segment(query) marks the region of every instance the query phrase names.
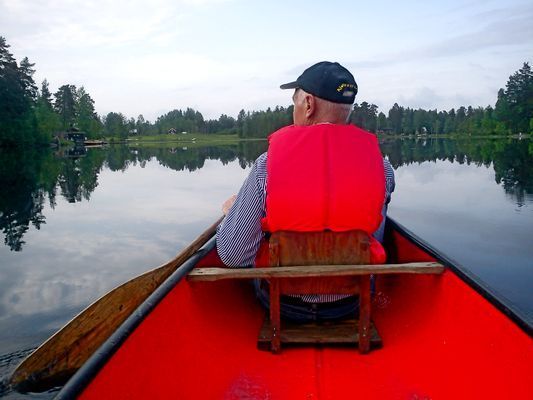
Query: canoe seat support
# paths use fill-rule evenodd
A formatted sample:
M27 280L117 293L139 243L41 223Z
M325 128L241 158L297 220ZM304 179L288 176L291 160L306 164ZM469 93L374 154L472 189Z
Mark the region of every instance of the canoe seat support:
M188 279L192 281L212 281L224 279L243 279L260 278L268 282L270 297L270 311L259 334L258 345L261 349L268 345L273 353L280 353L282 343L357 343L361 353L367 353L372 345L378 347L382 342L371 320L371 298L370 293L371 275L382 274L414 273L423 274L438 274L443 272L444 265L434 262L370 265L370 241L368 235L361 231L335 232L300 232L280 231L272 234L269 241L269 267L261 267L241 269L235 268L197 268L189 273ZM303 324L280 320L280 296L291 294L333 294L355 295L359 297L359 319L352 318L348 320Z

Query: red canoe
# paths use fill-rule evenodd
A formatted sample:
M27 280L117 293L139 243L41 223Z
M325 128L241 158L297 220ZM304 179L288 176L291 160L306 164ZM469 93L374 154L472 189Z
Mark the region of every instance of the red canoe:
M212 241L180 267L113 335L62 389L57 398L100 399L104 398L263 399L510 399L533 398L533 346L531 325L468 272L451 261L397 223L389 219L385 246L391 263L438 261L447 267L441 275L383 275L376 278L376 292L372 302L372 317L382 339L383 347L361 355L355 347L298 346L285 348L277 355L257 349L257 336L264 318L264 311L255 298L253 288L247 280L223 280L209 283L188 281L185 277L194 268L220 264Z

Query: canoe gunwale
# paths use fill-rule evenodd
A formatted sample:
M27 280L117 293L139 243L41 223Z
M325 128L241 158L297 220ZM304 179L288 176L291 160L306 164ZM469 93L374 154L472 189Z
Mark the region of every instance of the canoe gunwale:
M533 325L529 318L509 300L486 284L482 279L456 261L443 254L418 236L390 217L387 217L387 224L402 235L414 243L444 265L469 286L473 289L500 311L508 317L529 336L533 337Z
M209 240L205 246L194 254L166 279L120 326L102 345L72 377L58 393L55 399L69 399L76 398L92 380L100 370L121 346L130 335L157 306L163 299L196 265L205 255L215 247L216 241L214 237Z

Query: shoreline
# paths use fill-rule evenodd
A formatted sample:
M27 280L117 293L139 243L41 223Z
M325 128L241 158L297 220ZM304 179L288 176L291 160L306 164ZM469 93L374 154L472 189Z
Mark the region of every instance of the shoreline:
M166 144L179 145L226 145L237 144L240 142L266 141L268 137L240 137L236 134L191 134L182 135L171 135L165 134L124 138L108 137L103 137L94 140L104 142L102 146L117 145L130 145L149 146ZM529 140L533 139L533 134L521 134L501 135L493 134L479 135L457 134L426 135L408 134L403 135L375 134L379 141L411 139L417 140L440 139L468 140L487 139L502 139ZM62 140L58 143L54 141L47 143L13 146L4 146L0 144L0 150L8 150L14 148L54 148L71 147L76 146L75 142ZM85 147L99 147L101 146L85 145Z

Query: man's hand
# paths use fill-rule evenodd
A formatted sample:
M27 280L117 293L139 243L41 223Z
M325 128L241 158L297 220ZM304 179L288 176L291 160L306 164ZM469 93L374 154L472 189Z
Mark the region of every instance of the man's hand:
M230 211L229 210L235 202L237 196L235 195L233 195L224 202L222 206L222 211L224 215L228 215L226 214Z

